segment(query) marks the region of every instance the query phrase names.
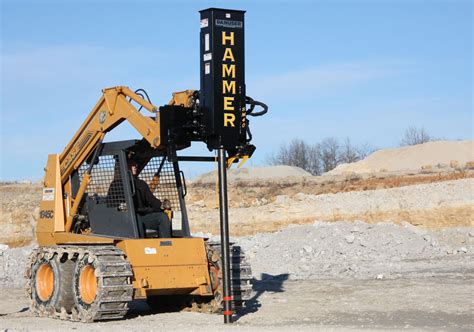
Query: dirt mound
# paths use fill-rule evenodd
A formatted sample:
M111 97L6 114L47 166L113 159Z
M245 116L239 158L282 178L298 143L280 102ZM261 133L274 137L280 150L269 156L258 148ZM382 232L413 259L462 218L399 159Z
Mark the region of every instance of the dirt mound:
M254 275L265 273L272 275L288 274L290 279L350 278L359 279L386 279L430 274L431 270L450 272L459 267L459 272L473 267L472 255L474 247L473 228L456 228L438 231L428 231L408 224L396 225L389 223L368 224L361 222L352 223L339 221L331 223L316 222L311 225L293 225L276 233L259 233L254 236L236 239L245 250L249 258Z
M474 178L406 186L396 188L323 194L316 195L302 193L273 196L267 195L255 201L252 206L234 207L229 210L230 233L234 235L246 235L279 230L291 224L308 224L315 220L326 221L355 221L359 220L368 223L389 222L400 224L405 222L428 229L440 229L450 227L469 227L474 225L474 197L471 192L474 185ZM216 205L212 206L206 205L206 201L197 201L189 204L189 216L193 223L192 230L209 232L213 234L219 234L219 211Z
M415 170L422 168L440 167L441 168L450 166L454 168L466 165L469 162L474 162L474 141L437 141L411 146L379 150L373 153L363 160L353 163L340 165L324 175L335 175L347 173L368 173L392 171Z
M228 170L227 177L229 182L237 181L241 182L264 181L277 181L290 178L295 179L300 179L306 177L311 177L312 175L299 167L281 165L281 166L258 167L246 168L235 168ZM214 171L203 174L191 182L198 184L208 184L215 183L217 178L217 172Z

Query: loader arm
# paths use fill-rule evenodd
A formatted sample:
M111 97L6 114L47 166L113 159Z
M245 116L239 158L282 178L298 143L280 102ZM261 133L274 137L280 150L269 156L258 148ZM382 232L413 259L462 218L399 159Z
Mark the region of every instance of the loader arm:
M156 148L161 145L159 118L158 108L142 98L128 88L123 86L108 88L103 90L103 94L91 112L66 147L59 157L61 182L63 184L67 181L72 172L80 166L92 153L97 146L103 135L110 131L121 123L126 120L150 143L152 147ZM154 115L154 117L149 117L141 114L131 102L134 101Z
M40 220L38 232L44 234L49 234L53 232L70 232L74 217L77 213L89 183L93 160L88 170L84 175L76 195L72 195L71 175L76 170L96 151L106 133L112 130L122 122L128 121L153 148L157 148L161 146L160 125L160 115L158 108L128 88L123 86L103 89L103 94L99 100L66 147L60 155L49 155L44 184L51 195L44 194L41 204ZM152 114L152 116L143 115L132 103L133 101ZM48 222L48 219L53 219L53 223Z

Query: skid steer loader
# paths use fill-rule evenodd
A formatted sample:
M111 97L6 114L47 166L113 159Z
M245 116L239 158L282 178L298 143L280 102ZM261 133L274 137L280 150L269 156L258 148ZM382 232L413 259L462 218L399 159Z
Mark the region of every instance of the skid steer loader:
M101 97L62 153L48 155L36 234L38 246L32 253L26 267L26 290L32 312L36 315L85 322L122 318L128 311L128 302L134 299L146 299L150 305L178 305L189 310L224 314L224 322L231 322L233 313L251 296L251 270L240 247L229 243L226 169L235 162L248 160L256 148L250 144L251 136L248 117L262 115L267 112L267 106L246 96L244 70L244 11L211 8L201 11L200 32L201 89L176 92L167 106L155 107L143 89L133 91L124 86L104 89ZM184 156L180 153L193 142L204 142L210 150L218 150L221 242L211 242L204 238L192 238L186 208L186 183L179 161L216 162L216 156ZM165 203L161 212L173 226L167 237L142 222L137 200L136 178L144 182L154 196ZM143 139L112 142L104 142L105 135L123 122L129 122L140 134ZM136 174L131 173L129 166L131 159L136 164ZM253 111L258 105L262 111Z

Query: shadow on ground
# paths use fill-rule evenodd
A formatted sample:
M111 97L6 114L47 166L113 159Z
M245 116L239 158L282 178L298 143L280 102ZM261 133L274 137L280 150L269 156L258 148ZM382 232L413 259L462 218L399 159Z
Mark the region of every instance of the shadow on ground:
M253 278L252 283L254 294L250 299L246 301L245 307L241 309L234 319L236 321L247 314L252 313L258 311L261 306L259 299L261 295L267 292L277 293L285 291L284 286L284 282L290 278L288 273L276 275L266 274L268 273L262 273L260 279Z
M0 317L9 315L18 313L22 313L27 311L30 309L27 307L23 307L23 308L17 311L13 312L4 313L0 313Z
M284 284L289 278L289 274L285 273L285 274L274 275L262 273L259 279L253 277L252 282L253 296L248 300L247 300L244 308L240 309L234 317L234 321L238 321L242 317L250 313L258 311L261 306L259 299L261 295L267 292L285 292ZM179 312L186 308L185 302L177 303L173 299L174 297L162 297L155 299L163 302L158 305L154 305L153 308L143 300L136 300L129 303L129 311L126 318L131 319L136 317L168 312Z

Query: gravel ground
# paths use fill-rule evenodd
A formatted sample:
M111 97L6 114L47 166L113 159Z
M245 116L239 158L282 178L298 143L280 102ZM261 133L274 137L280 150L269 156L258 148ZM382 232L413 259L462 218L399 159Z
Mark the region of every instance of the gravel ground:
M0 329L11 330L58 330L97 331L147 330L210 331L274 331L281 330L312 331L317 330L330 331L370 329L377 330L400 330L417 331L424 330L463 331L472 331L474 327L472 312L472 296L474 289L471 277L457 278L440 277L425 279L369 280L343 280L339 279L287 281L283 279L257 280L254 285L255 292L251 304L253 308L243 315L231 326L224 326L222 316L182 312L153 314L143 302L132 302L129 314L122 320L87 324L33 317L27 308L27 303L21 289L0 290Z
M24 283L24 272L26 261L29 255L33 248L33 246L17 248L8 248L8 246L0 244L0 288L19 287L23 287Z
M312 225L293 226L276 233L263 233L240 239L239 242L246 251L255 274L267 273L273 275L288 274L290 279L298 280L305 279L338 278L365 279L389 279L411 276L429 276L433 273L441 272L462 274L464 270L474 270L473 256L474 252L474 228L459 228L440 231L427 231L408 224L396 225L388 223L368 224L361 222L350 223L342 222L331 223L317 222Z
M407 224L397 225L389 223L371 224L360 222L316 222L311 225L295 225L274 233L262 233L246 237L232 239L243 247L250 261L255 278L265 275L274 276L287 275L291 280L333 278L372 279L390 279L411 276L430 276L431 271L462 274L463 271L474 270L474 228L452 228L439 231L430 231ZM24 283L22 276L26 258L33 247L11 248L0 244L0 288L13 287L22 287ZM199 233L194 235L209 237L214 241L220 238L208 234Z
M34 318L28 310L22 287L24 262L32 247L10 249L0 245L0 329L71 330L115 330L119 329L150 330L244 330L248 331L267 330L349 330L354 329L473 330L472 301L474 273L473 253L474 249L474 228L460 228L437 231L428 231L406 224L401 226L387 223L375 224L338 222L332 223L316 222L312 225L292 226L275 233L263 233L250 237L234 238L245 250L252 266L254 277L253 287L254 291L248 310L241 315L233 326L222 327L222 316L191 313L152 313L143 301L135 301L130 304L131 309L125 320L87 324L75 323L44 318ZM194 234L201 237L207 234Z

